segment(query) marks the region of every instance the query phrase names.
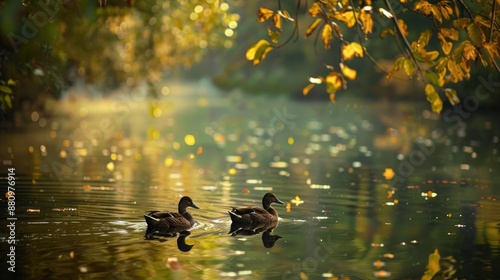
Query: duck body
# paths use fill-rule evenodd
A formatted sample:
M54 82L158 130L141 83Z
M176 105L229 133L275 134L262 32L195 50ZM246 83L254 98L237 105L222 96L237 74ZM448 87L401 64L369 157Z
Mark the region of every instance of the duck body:
M244 225L244 228L248 228L258 230L260 227L261 231L268 229L276 227L278 222L278 212L270 205L273 203L285 204L274 195L275 194L270 193L266 193L264 196L262 201L263 207L250 207L232 208L232 210L228 212L230 215L232 222L237 224Z
M149 211L144 217L149 228L154 231L156 229L161 231L165 231L178 232L186 230L192 227L195 222L192 216L186 209L187 207L200 208L188 197L186 196L181 198L178 207L178 212L162 211Z

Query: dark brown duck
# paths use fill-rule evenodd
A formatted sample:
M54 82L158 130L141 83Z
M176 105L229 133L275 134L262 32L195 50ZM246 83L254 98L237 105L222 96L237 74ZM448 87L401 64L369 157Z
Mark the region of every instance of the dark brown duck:
M166 211L151 211L144 216L149 228L151 227L164 230L167 229L179 230L179 231L191 228L195 222L192 216L186 209L188 207L192 207L198 209L200 208L194 203L190 197L185 196L180 199L178 206L178 213L174 212Z

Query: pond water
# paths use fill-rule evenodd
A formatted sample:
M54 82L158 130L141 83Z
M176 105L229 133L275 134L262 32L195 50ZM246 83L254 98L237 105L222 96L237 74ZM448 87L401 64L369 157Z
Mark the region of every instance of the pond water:
M68 98L50 103L47 112L25 112L18 116L18 127L2 127L2 186L7 193L9 167L15 169L15 211L8 212L9 193L2 197L2 223L15 225L15 229L2 225L1 240L2 279L95 279L432 279L493 279L500 274L500 262L499 145L500 128L497 114L487 114L479 111L467 117L453 113L453 121L445 121L429 112L427 103L362 100L346 94L337 104L293 101L283 96L253 95L237 92L223 93L202 83L191 85L167 84L159 100L148 100L139 92L132 92L105 99ZM231 236L228 211L234 206L260 205L263 194L274 192L286 205L273 204L280 216L279 225L269 234L281 236L273 245L265 247L264 234ZM143 215L149 210L176 210L179 198L188 195L201 209L187 208L197 222L186 236L145 238L146 226ZM9 236L13 234L15 238L15 273L8 271L11 248Z

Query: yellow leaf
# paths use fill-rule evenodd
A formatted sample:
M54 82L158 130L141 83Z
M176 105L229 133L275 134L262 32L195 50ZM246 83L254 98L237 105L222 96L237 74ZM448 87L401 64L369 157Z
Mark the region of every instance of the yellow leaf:
M354 11L347 11L343 12L337 12L333 13L333 17L338 20L344 22L349 28L353 27L356 23L356 19L354 15Z
M322 19L320 18L316 18L318 19L315 19L311 25L310 24L306 31L306 37L310 36L319 25L322 21Z
M470 22L471 20L468 18L460 18L456 20L453 20L453 27L456 29L462 29L466 27Z
M489 42L491 43L485 43L483 46L485 50L486 50L489 57L491 63L495 58L496 58L500 57L500 47L498 43L494 42ZM490 64L493 65L493 63Z
M330 42L332 38L332 28L330 24L325 24L322 31L322 35L321 35L325 49L330 49Z
M471 60L475 61L477 57L477 53L476 49L473 45L469 44L465 44L462 55L466 60Z
M321 9L320 5L316 2L315 2L310 6L309 10L308 10L312 17L316 17L321 11Z
M459 34L457 30L453 28L440 28L440 33L441 33L446 37L452 40L457 41L459 38Z
M456 93L456 90L449 88L448 88L443 89L443 90L449 101L451 105L456 105L460 103L460 99L458 97Z
M308 94L310 91L315 85L316 84L312 83L310 84L305 87L304 87L302 92L304 96L308 95Z
M280 16L287 20L291 22L294 22L295 21L286 10L279 10L277 11Z
M424 61L431 62L436 59L439 55L439 52L437 51L432 51L428 52L423 49L422 49L417 52L422 56L422 57Z
M263 22L265 21L272 16L274 12L272 10L262 7L260 7L257 13L257 18L259 22Z
M361 45L359 43L355 42L351 42L351 43L342 46L342 52L343 60L349 60L356 56L361 57L363 57L363 49Z
M407 75L407 76L411 77L413 75L415 68L415 66L412 60L410 59L405 59L403 65L404 70Z
M441 99L435 89L431 84L427 84L425 87L425 91L427 98L427 99L431 104L432 111L439 114L441 112L443 104Z
M359 18L362 24L362 29L365 35L366 34L372 33L373 29L373 23L374 25L373 19L371 13L364 10L361 10L361 12L359 16Z
M357 75L357 71L353 69L352 69L347 66L343 64L340 64L340 66L342 73L346 78L351 80L355 80Z
M383 39L388 35L395 35L394 30L391 28L387 28L383 30L380 35L380 38Z
M441 32L438 32L438 37L441 43L441 46L444 54L447 55L450 53L452 47L452 43L451 42L447 42L444 36Z
M281 30L282 28L282 20L281 16L277 13L273 15L273 24L277 29Z
M401 30L401 31L405 37L409 34L407 25L402 19L398 19L398 25L400 26Z
M253 61L254 66L256 66L265 58L266 54L272 50L272 47L270 46L268 41L264 40L261 40L247 50L246 55L247 60L249 60Z
M480 47L481 46L485 43L486 39L485 35L481 28L475 23L474 22L468 25L467 26L467 32L470 38L475 45Z
M336 72L332 72L325 77L326 89L328 93L334 93L343 86L343 81L341 76L340 73Z
M440 1L439 3L438 1L438 5L440 12L441 10L442 15L445 20L449 20L451 15L453 14L453 9L448 5L446 1Z

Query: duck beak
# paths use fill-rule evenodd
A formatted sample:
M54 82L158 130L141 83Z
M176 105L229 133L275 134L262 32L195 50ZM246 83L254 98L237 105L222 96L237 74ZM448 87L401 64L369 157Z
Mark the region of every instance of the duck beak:
M279 204L285 204L285 203L277 198L276 197L276 201L275 202Z
M191 206L192 207L197 209L201 209L195 204L194 205L194 201Z

